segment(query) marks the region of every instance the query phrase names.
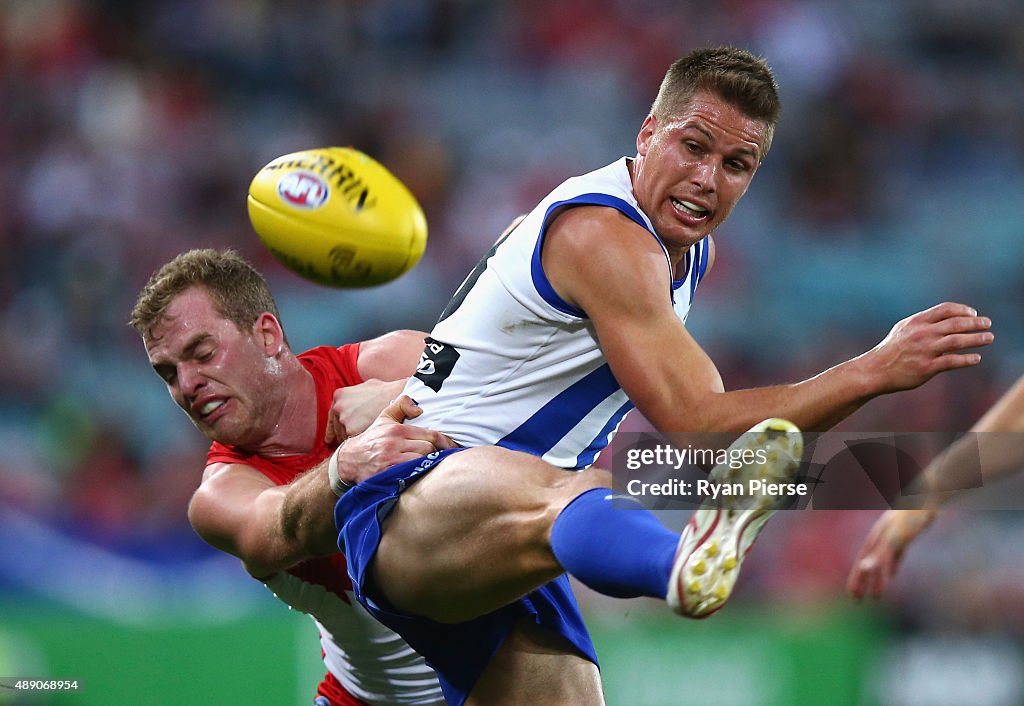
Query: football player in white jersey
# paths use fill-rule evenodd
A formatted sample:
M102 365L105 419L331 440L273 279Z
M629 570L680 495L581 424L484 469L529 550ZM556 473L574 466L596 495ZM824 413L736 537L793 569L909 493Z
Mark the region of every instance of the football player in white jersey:
M419 368L406 390L424 410L417 423L442 432L467 449L442 451L365 478L349 467L344 444L331 459L332 486L341 497L334 513L357 597L377 618L403 636L436 669L449 703L602 703L595 653L566 582L565 573L608 595L661 597L683 616L703 617L720 608L730 594L741 560L769 513L767 506L699 510L682 536L665 527L647 510L615 511L606 473L586 469L633 405L660 431L761 432L737 443L772 445L774 462L740 469L739 479L760 471L787 481L798 463L799 429L826 430L877 395L918 387L936 374L978 364L981 355L966 350L991 343L990 321L965 304L943 303L898 322L879 345L808 380L792 384L727 392L716 367L683 325L697 286L715 261L711 233L730 215L769 151L779 107L775 81L766 62L740 49L720 48L695 51L672 64L637 136L635 155L560 185L485 257L462 285L431 334Z

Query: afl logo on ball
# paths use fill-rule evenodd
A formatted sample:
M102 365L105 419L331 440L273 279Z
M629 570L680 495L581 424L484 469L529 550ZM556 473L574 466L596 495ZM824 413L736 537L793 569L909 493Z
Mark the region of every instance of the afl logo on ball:
M278 182L277 188L280 198L286 203L297 208L312 210L321 207L329 197L329 187L326 181L316 174L305 171L294 171L283 175Z

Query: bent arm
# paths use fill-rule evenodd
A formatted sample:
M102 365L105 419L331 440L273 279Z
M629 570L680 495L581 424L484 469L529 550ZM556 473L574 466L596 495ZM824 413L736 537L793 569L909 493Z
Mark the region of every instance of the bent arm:
M247 571L256 578L264 578L308 558L327 555L337 551L333 511L337 499L328 486L325 462L286 485L277 486L253 468L242 464L215 463L207 467L202 482L192 498L188 512L189 521L199 536L216 548L241 559Z
M578 207L564 213L551 225L542 256L543 266L558 294L585 311L592 321L606 357L617 380L639 410L660 431L743 431L767 417L785 417L804 430L828 429L877 395L918 385L939 372L980 362L978 354L957 354L961 349L990 342L991 334L977 332L988 322L963 305L944 304L901 321L884 341L870 351L798 383L726 392L717 368L684 327L673 310L667 293L670 275L664 254L651 234L611 208Z

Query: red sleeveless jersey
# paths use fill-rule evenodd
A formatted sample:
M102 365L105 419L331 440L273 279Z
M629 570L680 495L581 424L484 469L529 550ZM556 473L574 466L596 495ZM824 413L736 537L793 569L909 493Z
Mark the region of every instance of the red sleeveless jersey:
M304 561L280 573L260 579L278 598L293 608L309 614L320 630L323 658L328 671L317 692L318 698L327 700L330 706L363 706L368 703L432 704L443 703L434 673L401 638L374 620L351 598L351 587L344 556L339 553L330 556ZM315 380L317 404L316 444L309 453L286 456L262 457L236 447L213 442L207 456L207 463L241 464L252 467L278 485L284 485L327 458L336 447L322 442L335 389L363 383L357 369L358 343L335 348L328 346L314 348L296 356Z

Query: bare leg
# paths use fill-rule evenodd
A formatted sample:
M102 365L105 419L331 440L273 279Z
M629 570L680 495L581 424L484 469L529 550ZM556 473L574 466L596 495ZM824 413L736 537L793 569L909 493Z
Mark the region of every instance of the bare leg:
M509 635L484 672L468 698L465 706L519 706L524 703L533 706L603 706L604 702L599 670L596 665L580 655L562 638L525 620Z
M446 623L463 622L495 610L523 596L563 573L550 548L550 528L563 507L579 494L591 488L608 486L609 474L592 470L577 473L558 469L533 456L496 447L481 447L453 454L404 492L385 524L385 531L371 569L374 583L390 604L400 611Z

